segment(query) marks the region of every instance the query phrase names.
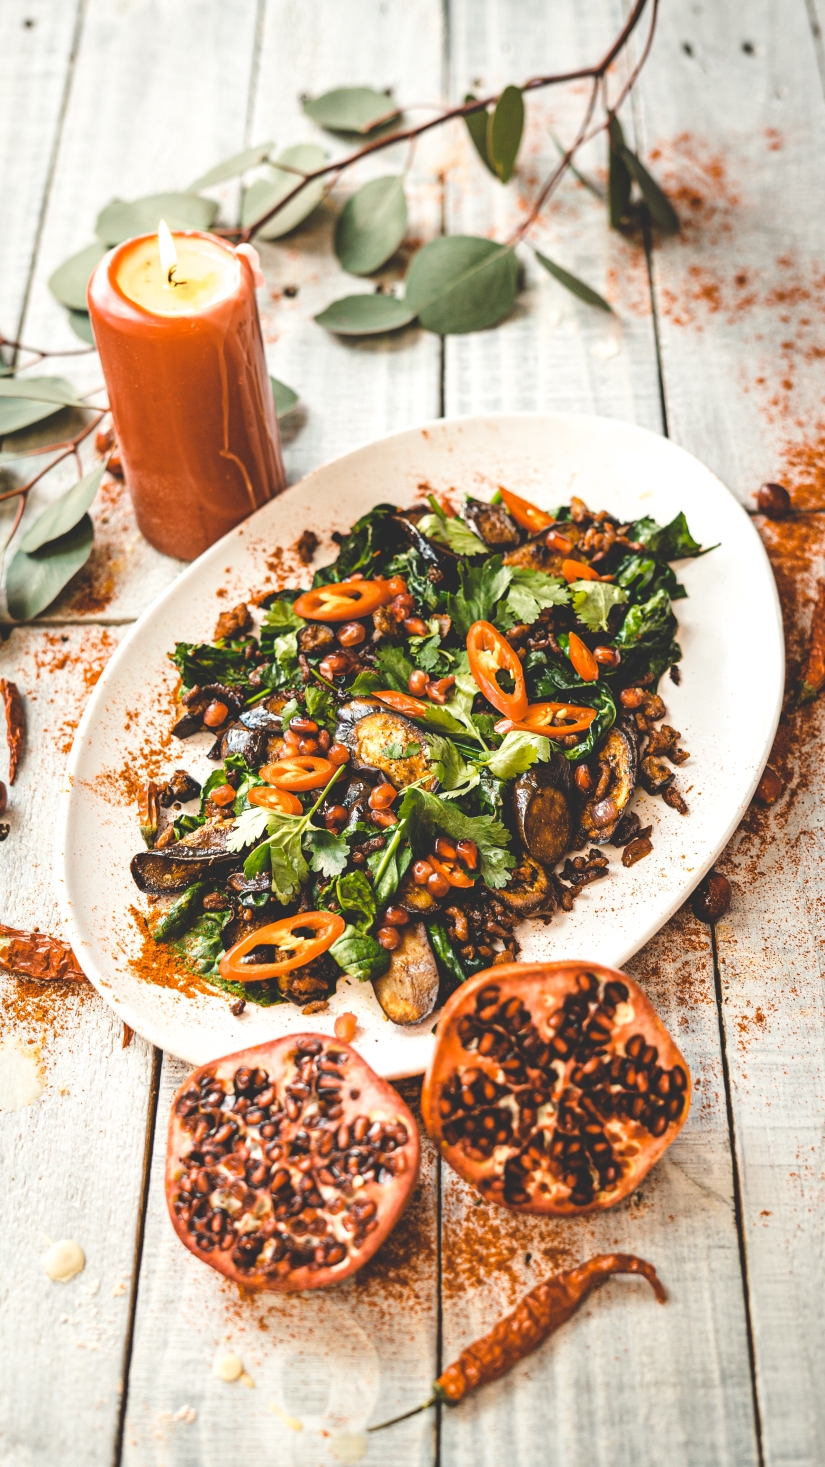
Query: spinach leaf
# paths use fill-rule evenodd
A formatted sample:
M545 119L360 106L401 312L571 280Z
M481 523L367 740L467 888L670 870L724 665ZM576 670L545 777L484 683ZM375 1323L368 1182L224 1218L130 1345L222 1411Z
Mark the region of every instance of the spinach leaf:
M629 538L647 546L654 555L663 560L668 561L695 557L706 553L690 533L684 512L680 512L666 527L659 526L656 521L648 517L635 522L631 527Z
M379 944L374 937L357 927L348 925L342 934L330 948L329 953L344 972L362 982L378 978L386 971L390 963L390 953Z
M179 642L169 656L179 671L184 687L188 689L197 685L202 686L219 681L229 687L247 690L249 686L249 674L252 670L253 664L247 660L242 647L217 647L210 644L194 644Z
M208 882L200 882L192 885L177 898L162 915L151 931L156 943L168 942L180 936L190 924L201 897L208 888Z
M621 561L616 572L616 584L626 589L632 601L647 599L660 589L664 589L672 600L684 598L688 594L670 566L658 560L634 552Z
M623 648L632 646L636 643L655 638L665 629L670 633L676 629L676 620L671 609L670 598L666 590L659 588L647 602L630 607L621 628L615 639L616 643Z
M437 590L429 576L429 567L418 549L414 547L410 547L394 557L385 568L387 575L401 575L405 580L409 591L423 607L431 611L439 611L446 602L445 596Z
M460 592L447 596L447 608L458 636L464 640L473 623L479 620L489 620L499 602L510 585L512 578L511 567L504 566L502 556L496 555L491 557L480 566L474 567L462 561L459 565Z
M467 976L460 958L455 952L450 943L445 927L439 922L433 922L428 930L437 965L444 975L453 980L457 985L463 983Z
M343 912L350 914L350 921L355 925L367 929L373 924L377 913L377 906L374 894L369 882L363 872L353 872L338 878L335 888L338 902ZM357 914L357 920L353 919L353 914Z
M373 853L367 857L367 864L373 874L374 880L373 888L374 898L378 906L385 906L395 893L412 859L412 851L410 845L404 843L407 832L407 823L399 819L387 846L382 850Z
M218 975L218 966L223 953L222 932L232 917L231 909L218 912L201 913L183 936L173 942L173 947L191 971L202 976L212 977Z
M397 532L394 521L396 507L385 503L378 505L358 520L341 543L338 556L333 564L318 570L313 578L313 588L339 581L360 570L367 578L380 569L380 556L394 548L397 541Z

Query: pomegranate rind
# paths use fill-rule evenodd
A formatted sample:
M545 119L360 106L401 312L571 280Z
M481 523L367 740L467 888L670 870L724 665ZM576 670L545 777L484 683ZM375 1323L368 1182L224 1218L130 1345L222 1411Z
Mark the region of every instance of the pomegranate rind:
M576 1215L604 1210L617 1204L635 1189L676 1138L689 1112L691 1096L690 1072L684 1058L645 994L627 975L599 963L561 961L544 964L502 964L479 973L465 983L448 999L437 1025L435 1049L422 1088L422 1112L426 1128L446 1161L487 1199L514 1211L545 1215ZM526 1202L508 1198L504 1184L506 1162L527 1149L528 1136L523 1132L508 1145L494 1146L491 1156L467 1155L473 1143L465 1137L453 1142L444 1134L451 1117L442 1113L454 1102L456 1072L479 1070L497 1086L512 1089L496 1060L465 1046L457 1031L463 1018L477 1018L477 999L482 990L496 986L500 993L499 1005L517 996L533 1019L542 1041L549 1041L553 1031L547 1022L560 1012L565 1000L578 992L582 975L594 975L600 996L606 983L620 983L628 990L627 1000L617 1004L606 1058L623 1056L625 1043L639 1033L658 1051L657 1066L670 1071L679 1066L685 1077L683 1110L658 1136L628 1116L604 1117L600 1123L622 1169L618 1182L594 1188L593 1198L584 1203L572 1201L574 1193L550 1167L549 1157L530 1173L533 1182ZM549 1104L531 1134L542 1130L546 1149L561 1132L556 1123L558 1100L583 1093L578 1086L571 1091L570 1077L578 1061L575 1053L568 1059L552 1058L558 1081L548 1093ZM590 1167L591 1177L598 1176L594 1165Z
M174 1097L170 1113L165 1180L167 1204L172 1225L181 1242L199 1259L250 1291L293 1292L339 1284L369 1261L397 1223L416 1185L420 1161L420 1143L415 1118L396 1090L376 1074L352 1046L331 1036L306 1032L292 1035L234 1053L204 1065L191 1073ZM305 1131L311 1137L365 1115L385 1125L402 1125L408 1137L391 1152L397 1171L387 1180L353 1180L348 1203L375 1201L378 1224L358 1245L339 1225L340 1214L325 1220L337 1239L347 1244L346 1258L333 1266L294 1266L285 1259L278 1273L264 1273L256 1266L241 1269L233 1260L231 1252L214 1247L208 1252L199 1247L188 1219L179 1217L176 1205L183 1197L180 1182L193 1168L186 1160L195 1148L193 1135L179 1112L179 1104L208 1077L222 1083L228 1096L225 1117L238 1119L233 1109L232 1079L240 1068L265 1071L276 1094L275 1105L284 1108L286 1086L296 1080L294 1056L307 1041L322 1043L320 1057L344 1054L343 1114L325 1126ZM273 1217L272 1195L267 1181L260 1186L247 1188L256 1200L243 1208L248 1220L251 1206L256 1206L265 1223ZM310 1171L288 1158L272 1163L271 1171L287 1169L295 1184ZM241 1128L253 1141L251 1160L263 1160L258 1126ZM343 1188L315 1184L326 1205L342 1194ZM288 1138L304 1128L300 1119L284 1123ZM227 1169L209 1163L206 1169L221 1176ZM304 1121L313 1115L309 1103L303 1114ZM212 1199L227 1188L215 1188L208 1196ZM227 1184L240 1179L236 1174L226 1175Z

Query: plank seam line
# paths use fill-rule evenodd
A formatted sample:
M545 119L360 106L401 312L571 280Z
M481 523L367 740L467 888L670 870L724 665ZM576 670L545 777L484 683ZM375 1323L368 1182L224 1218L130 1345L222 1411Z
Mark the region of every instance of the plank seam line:
M247 109L244 132L244 147L251 146L251 132L254 116L260 72L263 46L263 38L267 0L258 0L255 29L249 77L249 87Z
M737 1140L734 1119L731 1084L727 1053L727 1043L721 975L718 954L716 927L715 923L711 927L712 955L719 1035L731 1156L735 1214L743 1289L743 1298L752 1389L754 1421L759 1467L764 1467L762 1428L756 1365L756 1350L750 1301L750 1287Z
M32 249L31 258L14 339L21 340L43 234L51 190L56 170L64 123L68 107L86 12L88 0L79 0L56 127ZM17 353L16 348L12 357L12 365L16 365Z
M805 0L806 11L810 27L821 85L825 95L825 44L823 40L823 34L816 8L816 0Z
M114 1450L113 1467L120 1467L123 1449L128 1398L129 1378L136 1320L137 1303L150 1185L150 1180L159 1098L163 1052L154 1047L148 1110L147 1115L142 1174L128 1323L124 1348L121 1396Z

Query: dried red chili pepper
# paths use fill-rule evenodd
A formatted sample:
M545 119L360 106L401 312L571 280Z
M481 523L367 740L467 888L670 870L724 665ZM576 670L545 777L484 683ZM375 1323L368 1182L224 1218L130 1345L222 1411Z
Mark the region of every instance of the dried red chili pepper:
M23 751L25 730L22 698L16 684L0 677L0 691L4 701L6 724L6 734L9 753L9 784L13 784L17 768L22 757Z
M58 939L43 933L15 930L0 923L0 970L24 975L41 980L57 980L86 981L85 975L81 969L70 947Z
M606 1254L595 1256L576 1268L553 1276L527 1293L512 1312L497 1323L489 1333L463 1350L457 1360L446 1368L435 1383L433 1397L418 1412L439 1400L454 1406L470 1391L501 1377L533 1351L573 1315L594 1288L605 1278L614 1274L638 1274L648 1279L660 1303L666 1301L666 1292L653 1266L635 1255ZM405 1417L399 1417L368 1429L375 1432Z
M812 617L809 649L797 696L797 703L803 703L815 697L825 684L825 581L820 580L818 584L818 595Z

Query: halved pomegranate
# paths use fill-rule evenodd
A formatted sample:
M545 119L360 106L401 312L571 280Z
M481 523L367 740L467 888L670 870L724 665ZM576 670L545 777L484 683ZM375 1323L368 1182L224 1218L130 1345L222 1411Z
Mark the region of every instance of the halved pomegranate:
M375 1074L353 1048L335 1038L307 1033L287 1037L211 1062L192 1073L176 1095L170 1118L166 1175L167 1202L175 1232L194 1254L240 1284L255 1290L292 1291L338 1283L360 1268L375 1252L397 1221L415 1185L419 1161L419 1141L414 1118L394 1088Z
M672 1142L684 1122L690 1103L690 1077L685 1061L645 995L628 976L601 965L567 961L544 964L504 964L478 974L452 994L438 1023L436 1048L423 1086L422 1107L426 1126L448 1162L489 1200L528 1213L574 1214L608 1208L630 1193Z

